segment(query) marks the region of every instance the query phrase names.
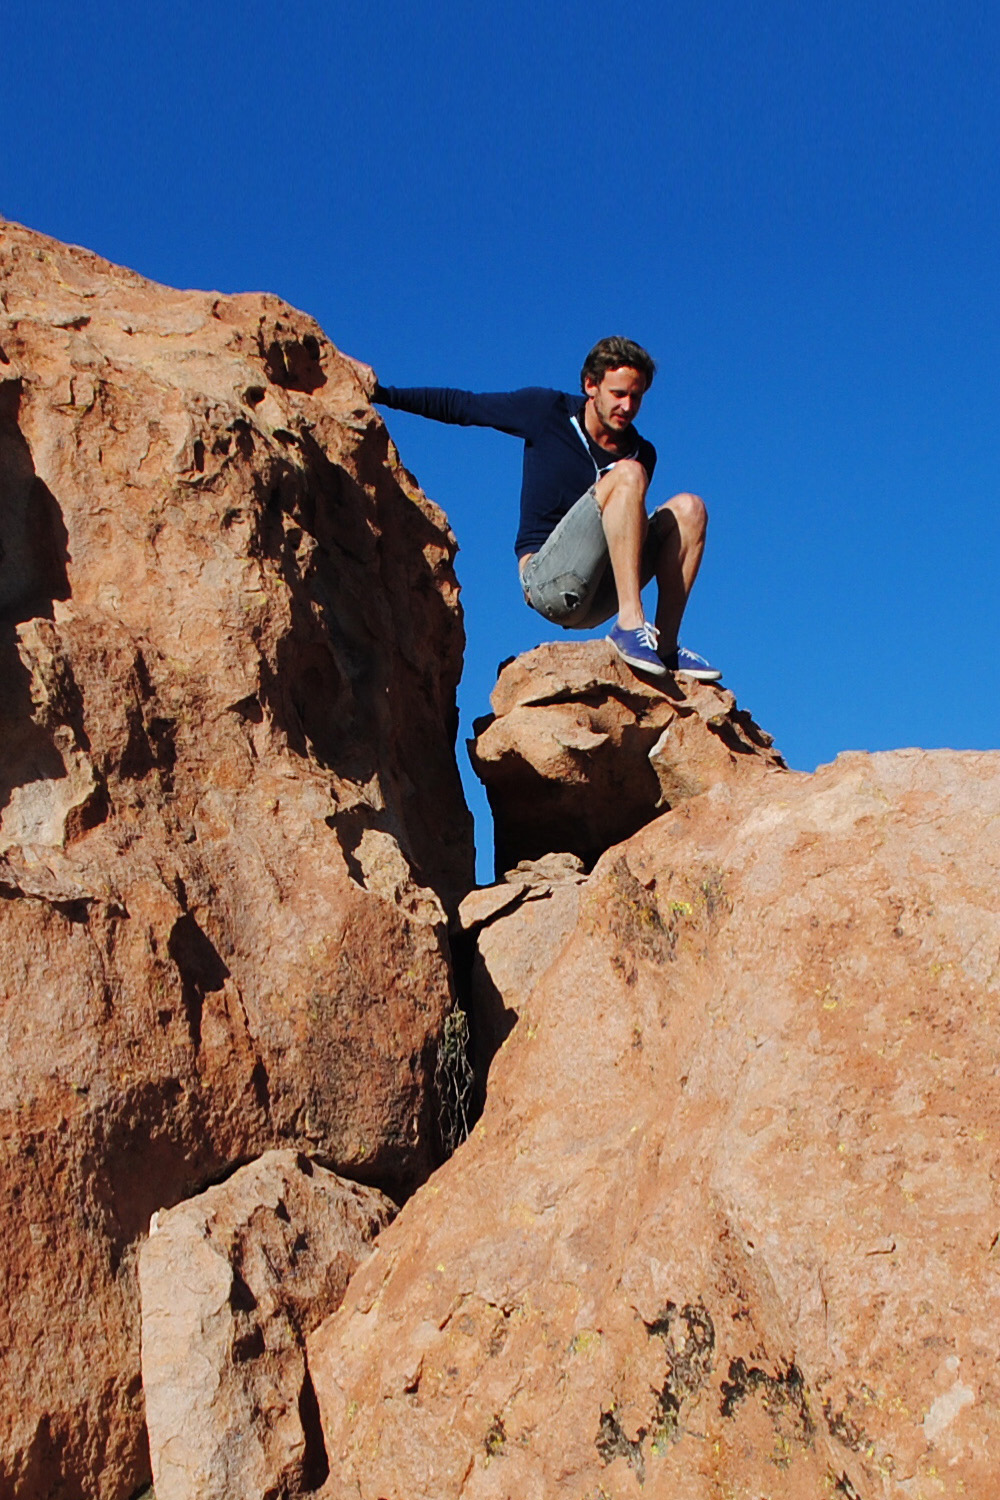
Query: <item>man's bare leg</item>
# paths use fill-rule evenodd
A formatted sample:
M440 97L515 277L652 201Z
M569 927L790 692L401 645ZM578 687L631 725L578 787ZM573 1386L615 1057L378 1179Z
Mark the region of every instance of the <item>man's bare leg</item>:
M619 604L618 623L625 630L635 630L645 622L641 598L641 557L648 524L645 507L648 478L642 464L635 460L628 459L620 461L598 481L595 492L609 553Z
M701 498L689 493L680 493L658 509L669 511L674 524L663 526L664 536L655 571L658 590L658 600L655 621L659 634L659 651L666 657L677 647L679 629L685 606L698 573L704 551L707 526L707 510Z

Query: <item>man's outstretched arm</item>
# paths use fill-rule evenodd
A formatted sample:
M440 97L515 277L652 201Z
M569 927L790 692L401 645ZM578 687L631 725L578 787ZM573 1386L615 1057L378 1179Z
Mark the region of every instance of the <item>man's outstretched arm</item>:
M543 388L527 388L511 392L481 393L442 387L395 388L376 383L371 398L373 402L451 424L489 427L524 439L532 435L557 397L556 392Z

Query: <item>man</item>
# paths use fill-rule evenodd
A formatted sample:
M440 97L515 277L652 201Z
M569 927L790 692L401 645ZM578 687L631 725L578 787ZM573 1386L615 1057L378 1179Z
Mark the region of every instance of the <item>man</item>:
M703 501L693 494L679 493L647 518L645 498L656 460L655 449L632 426L657 368L649 354L632 340L614 336L602 340L589 352L581 373L582 396L537 387L487 395L446 388L394 388L375 383L371 399L377 403L450 423L491 427L524 440L520 522L515 546L526 603L564 628L590 629L617 615L608 638L621 657L636 671L661 676L673 670L707 681L722 677L705 659L677 644L681 618L703 555L707 517ZM655 577L659 592L654 624L645 619L640 590Z

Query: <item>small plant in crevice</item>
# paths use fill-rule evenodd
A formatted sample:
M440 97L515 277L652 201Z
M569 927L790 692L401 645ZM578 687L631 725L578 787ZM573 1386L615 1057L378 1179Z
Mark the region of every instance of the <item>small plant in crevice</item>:
M445 1157L449 1157L468 1136L471 1128L469 1118L474 1078L468 1055L469 1043L469 1027L466 1012L457 1007L446 1016L437 1052L434 1081L439 1107L439 1123L441 1142Z

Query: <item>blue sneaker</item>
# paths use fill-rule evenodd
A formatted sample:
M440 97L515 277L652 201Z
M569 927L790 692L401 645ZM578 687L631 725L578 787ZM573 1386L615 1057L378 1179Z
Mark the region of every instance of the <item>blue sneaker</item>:
M635 629L625 630L616 623L607 638L624 661L635 670L654 675L665 675L668 669L656 651L658 634L654 626L647 622Z
M687 675L701 681L715 681L721 679L722 671L712 667L708 661L700 655L682 646L678 646L675 651L663 654L662 659L667 669L673 672Z

